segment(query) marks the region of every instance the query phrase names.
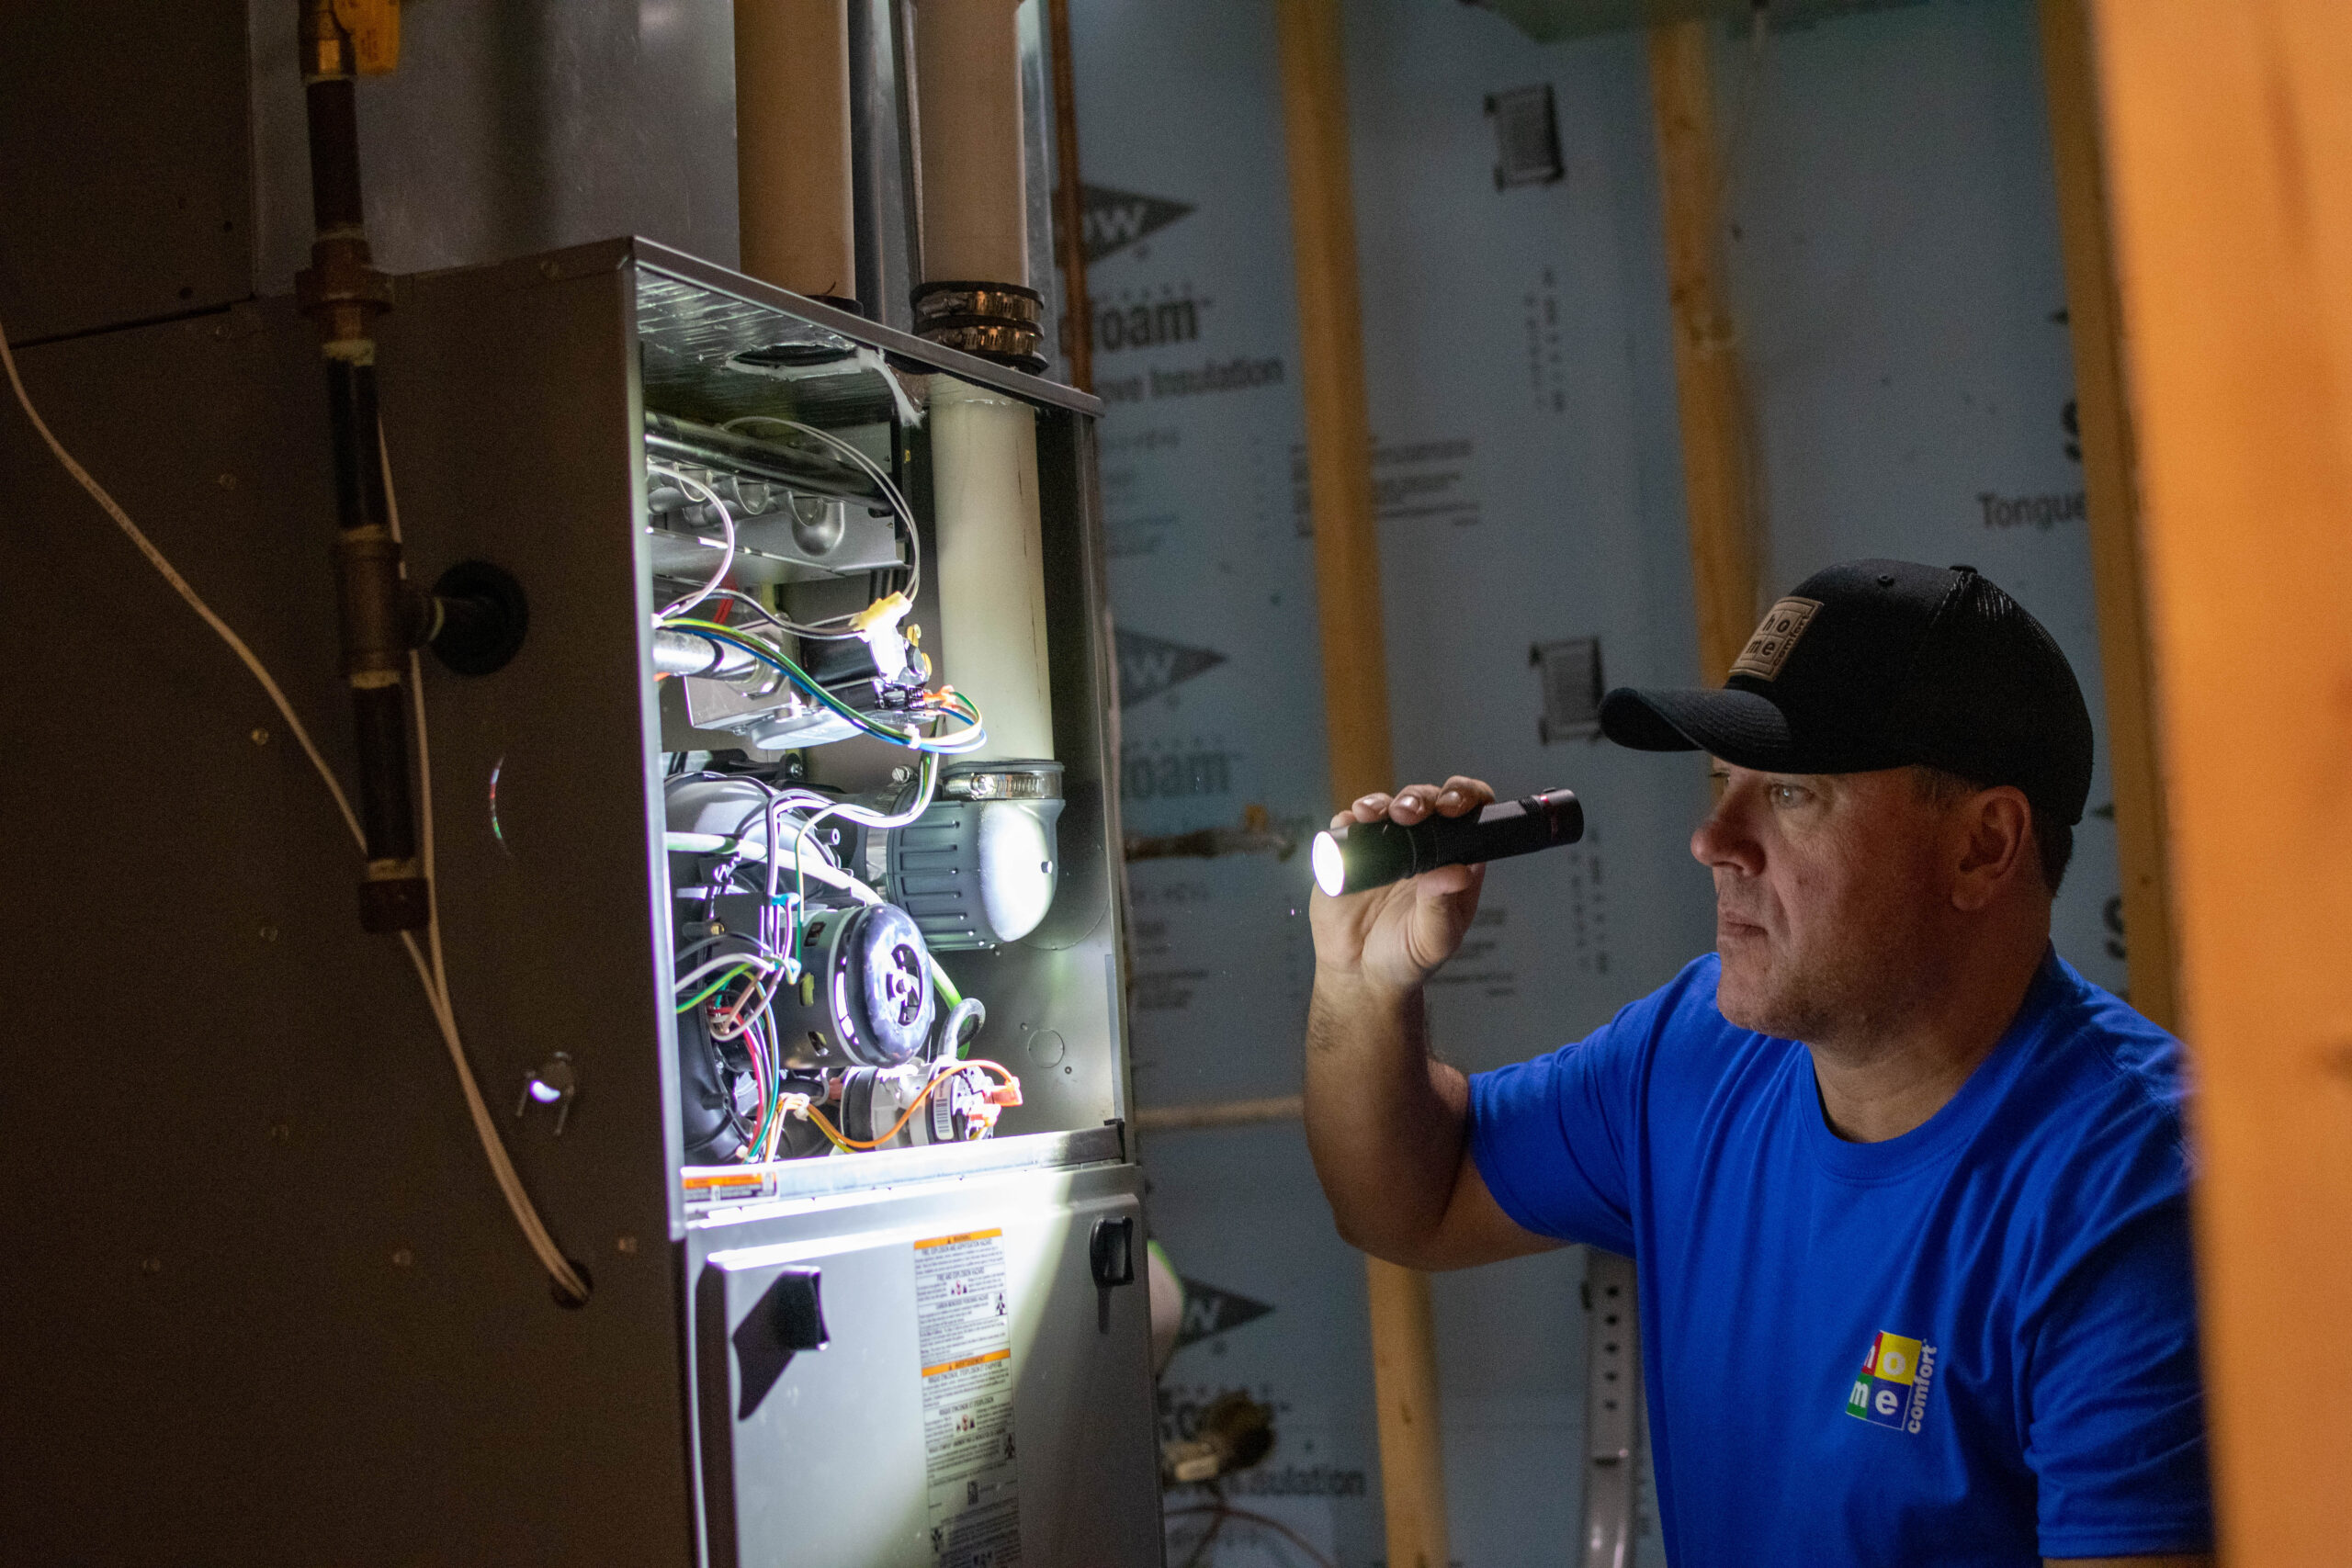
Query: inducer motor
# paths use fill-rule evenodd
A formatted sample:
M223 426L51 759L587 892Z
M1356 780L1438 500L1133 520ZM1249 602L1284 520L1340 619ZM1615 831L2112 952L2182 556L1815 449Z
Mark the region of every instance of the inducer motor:
M1453 818L1434 815L1409 826L1385 818L1367 823L1351 823L1317 834L1310 852L1314 877L1324 894L1335 897L1364 891L1448 865L1478 863L1577 842L1585 827L1584 812L1573 790L1561 788L1489 804L1475 814Z

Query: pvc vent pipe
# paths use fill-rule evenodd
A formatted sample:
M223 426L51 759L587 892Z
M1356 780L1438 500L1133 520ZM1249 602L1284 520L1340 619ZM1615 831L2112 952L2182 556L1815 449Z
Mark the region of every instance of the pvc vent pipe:
M919 0L914 20L922 219L922 281L914 295L917 332L927 339L1032 370L1042 369L1042 299L1030 288L1023 115L1015 0Z
M1053 760L1035 409L1019 400L941 375L932 378L929 398L943 662L945 678L981 705L989 738L976 758Z
M741 271L782 288L856 310L848 16L842 0L735 0L734 14Z

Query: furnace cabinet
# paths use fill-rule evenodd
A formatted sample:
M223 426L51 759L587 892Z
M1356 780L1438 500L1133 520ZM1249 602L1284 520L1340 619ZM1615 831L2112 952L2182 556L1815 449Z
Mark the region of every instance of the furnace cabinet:
M594 1282L584 1307L559 1305L502 1201L406 954L357 927L352 840L259 688L9 412L0 423L6 710L9 1082L0 1102L7 1224L6 1471L0 1525L11 1561L65 1563L1141 1565L1159 1562L1159 1488L1138 1175L1127 1140L1113 705L1091 400L632 239L401 281L380 330L384 446L413 581L486 562L522 588L528 627L511 660L483 675L424 661L436 875L453 1009L495 1125L555 1237ZM942 407L960 397L1035 433L1003 482L1033 485L1039 758L951 761L927 810L947 894L926 905L916 847L800 807L818 870L881 894L830 908L819 885L767 898L744 828L680 832L678 779L904 806L923 764L862 732L818 743L832 710L781 681L689 683L655 669L656 615L719 560L710 508L661 468L734 499L739 631L856 606L922 564L902 652L944 681L1001 666L955 623L958 546L937 491ZM315 340L290 301L277 299L23 348L27 386L60 436L282 682L332 764L350 773L329 560L334 509ZM679 975L729 920L800 920L811 952L757 1072L718 1003L680 1005ZM899 1015L919 1054L952 995L986 1003L972 1057L888 1067L888 1043L827 1034L831 980ZM962 827L1012 795L1034 872L1017 919L947 896L988 851ZM864 641L826 681L894 723ZM821 960L814 948L862 908L870 949ZM860 465L746 415L817 428L867 455ZM867 468L904 493L913 536L895 533ZM954 1081L899 1117L933 1075Z

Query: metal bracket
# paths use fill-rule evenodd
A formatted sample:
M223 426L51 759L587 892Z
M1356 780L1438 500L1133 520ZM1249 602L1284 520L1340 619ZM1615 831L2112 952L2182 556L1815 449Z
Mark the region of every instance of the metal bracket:
M1582 1528L1582 1568L1628 1568L1633 1560L1641 1386L1635 1267L1631 1259L1595 1248L1588 1248L1587 1275L1583 1292L1587 1321L1586 1424L1588 1436Z

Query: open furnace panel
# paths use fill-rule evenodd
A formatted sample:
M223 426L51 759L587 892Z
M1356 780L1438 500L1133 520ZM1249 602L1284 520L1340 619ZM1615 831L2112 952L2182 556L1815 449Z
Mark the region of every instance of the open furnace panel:
M137 889L138 964L25 899L0 914L0 939L46 983L19 1020L29 1039L85 1033L84 998L104 994L110 1037L148 1043L107 1091L137 1151L90 1175L85 1051L31 1052L16 1065L1 1160L26 1228L1 1326L23 1347L10 1398L42 1443L17 1471L0 1523L28 1556L74 1562L625 1562L697 1568L841 1562L920 1568L1157 1562L1159 1495L1137 1171L1127 1153L1108 660L1089 398L872 325L644 242L621 241L398 282L382 330L382 438L412 582L523 599L522 635L474 661L424 660L433 871L453 1012L499 1140L590 1298L560 1303L514 1225L404 956L357 928L344 826L254 685L20 428L0 432L26 526L8 536L6 652L28 669L75 623L53 583L96 585L150 675L62 701L27 682L10 689L10 734L42 763L6 783L16 819L42 820L120 782L111 736L136 737L154 809L150 831L9 835L12 885ZM19 350L27 378L61 434L269 664L302 713L342 712L327 558L334 511L314 335L288 300ZM322 718L318 743L348 777L346 738Z

